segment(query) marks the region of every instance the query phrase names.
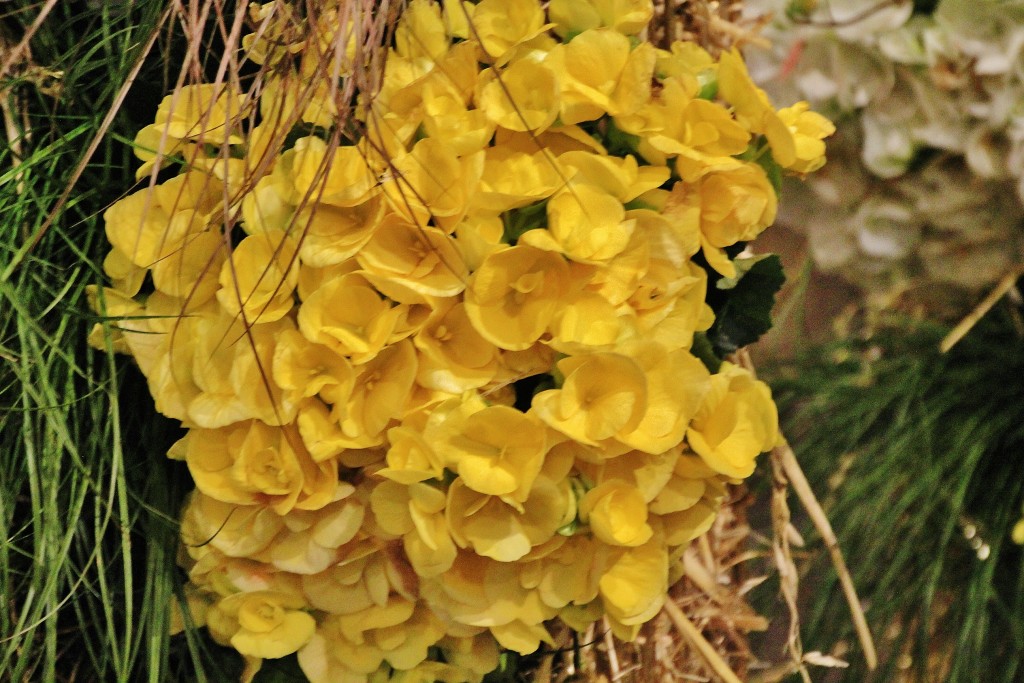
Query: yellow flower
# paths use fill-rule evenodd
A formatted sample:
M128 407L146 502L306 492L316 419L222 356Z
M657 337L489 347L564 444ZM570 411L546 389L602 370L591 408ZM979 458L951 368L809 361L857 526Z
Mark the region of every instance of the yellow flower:
M551 644L553 640L542 623L557 615L557 609L544 604L533 584L534 577L522 562L501 562L463 550L458 556L451 569L435 579L420 585L423 598L458 624L487 627L501 646L525 654L534 652L542 641Z
M479 181L484 159L483 151L460 158L449 148L440 141L430 138L425 138L416 143L409 153L396 158L393 163L395 178L384 185L387 198L393 211L417 226L426 226L432 219L436 226L452 229L465 214L471 197Z
M303 510L295 509L289 512L286 519L287 526L259 557L276 569L287 572L288 576L317 574L346 559L353 550L357 552L366 542L366 533L362 531L365 517L366 506L351 484L340 483L335 494L334 500L318 510Z
M571 495L567 481L556 482L545 476L535 480L533 487L518 510L498 497L481 494L469 488L462 478L455 480L449 488L446 515L451 534L460 547L472 547L477 554L503 562L519 561L536 547L550 540L558 529L566 523L566 511L570 508L569 499Z
M444 445L440 449L448 467L459 474L461 480L471 489L483 494L507 497L509 501L521 502L525 500L542 466L547 446L546 427L535 417L506 406L497 405L485 406L479 400L465 403L455 400L436 409L426 435Z
M311 343L297 331L289 329L280 334L274 350L272 364L272 377L277 386L306 398L321 394L332 403L346 401L351 392L354 376L352 367L346 359L323 345Z
M490 253L472 276L464 298L466 311L472 324L483 337L500 348L511 350L525 350L541 337L564 300L570 286L568 265L560 255L524 245L518 245Z
M221 501L244 505L267 504L279 514L285 514L293 508L318 510L331 501L338 487L337 462L332 460L314 463L294 428L275 428L253 421L214 430L192 429L187 437L186 461L199 490Z
M639 165L632 155L621 157L602 155L581 151L568 151L558 157L559 164L566 168L574 184L583 183L594 186L611 195L624 204L630 202L649 191L658 188L670 178L671 170L665 166Z
M560 352L569 355L583 354L594 351L613 351L615 343L632 336L634 329L614 305L602 296L595 294L584 294L563 309L556 318L552 328L553 338L550 345Z
M558 362L558 370L565 378L562 388L543 391L534 396L530 411L550 426L577 441L586 445L597 446L619 434L633 431L642 419L647 408L647 387L643 369L633 360L621 354L609 353L595 353L565 358Z
M474 201L474 207L481 211L497 213L530 205L549 197L565 183L565 174L560 165L546 149L524 149L511 145L497 145L487 149L478 194Z
M688 261L681 268L667 259L651 259L649 267L628 300L628 304L637 316L638 326L645 338L655 341L670 350L690 348L695 332L708 330L714 320L713 312L705 302L707 275L704 269Z
M387 344L403 311L387 300L360 275L350 274L328 280L313 292L301 305L298 312L299 329L306 338L313 342L325 345L336 353L350 358L354 364L363 364L374 358Z
M367 164L368 152L364 146L340 146L331 150L326 142L316 137L305 137L297 140L294 146L295 156L293 162L294 173L293 180L294 188L298 195L310 201L342 207L351 207L364 203L379 190L378 173Z
M224 502L196 490L190 494L182 516L181 538L186 548L198 549L207 546L229 557L242 558L260 557L285 527L284 518L269 507L259 506L241 506L237 504Z
M547 207L548 221L547 229L529 230L519 240L524 244L543 249L561 252L574 261L585 263L605 262L625 249L635 228L635 221L626 218L623 205L613 196L588 185L575 184L568 189L555 195L549 202Z
M225 260L227 251L222 235L212 231L207 231L190 235L183 240L176 250L153 265L152 272L154 288L168 295L188 299L191 306L201 305L213 297L219 286L217 277ZM107 261L103 265L107 270ZM129 268L133 264L125 263Z
M352 614L376 605L381 606L387 603L389 594L396 593L410 600L415 600L415 594L418 590L418 578L398 548L394 546L382 548L380 541L374 538L379 532L372 532L371 536L341 548L337 560L321 572L300 577L301 591L314 609L333 614ZM367 521L372 526L373 516L368 514Z
M436 576L448 570L454 561L457 553L445 516L446 496L444 491L428 484L414 482L406 486L393 481L379 482L371 494L370 501L376 522L383 531L394 536L401 536L407 557L418 575L422 577Z
M717 374L711 376L711 388L687 431L687 443L714 471L735 479L745 478L754 472L756 455L775 447L778 438L778 421L776 408L767 385L751 376L749 372L725 361Z
M299 255L303 263L317 268L341 264L358 253L372 237L385 214L385 203L378 198L372 198L366 202L350 207L338 207L325 204L312 204L299 209L294 218L296 234L303 235L299 250Z
M184 86L162 100L157 111L155 122L141 129L135 138L135 155L146 163L137 171L136 178L148 176L157 158L172 155L185 147L184 141L215 145L226 142L233 145L242 143L243 139L239 134L239 123L247 116L243 113L244 95L233 91L226 83Z
M488 69L480 73L476 89L475 102L491 121L503 128L514 131L528 131L538 134L550 127L558 116L560 104L558 79L555 73L546 63L527 59L520 59L503 70Z
M560 118L563 123L571 124L598 119L606 113L614 116L628 114L637 110L649 100L656 54L653 46L645 41L631 51L629 39L621 33L607 28L584 31L567 44L555 46L546 62L557 77L561 90Z
M446 54L450 42L442 18L441 9L436 3L425 0L413 0L403 9L401 18L395 30L395 49L398 54L408 59L425 59L433 61L440 59Z
M464 289L468 271L456 247L455 241L438 228L417 226L395 214L389 214L381 223L371 239L357 256L358 262L371 274L425 296L442 297L453 297Z
M740 242L752 240L775 220L778 199L763 169L756 164L746 163L734 169L707 174L694 185L680 182L673 187L672 195L681 198L681 204L700 209L701 245L709 264L718 272L728 277L735 277L735 268L724 252L724 248Z
M703 363L684 349L669 350L655 342L639 341L623 348L644 373L646 388L645 394L646 400L640 420L624 427L614 436L618 441L632 448L653 454L661 453L675 446L683 439L690 419L697 410L702 398L709 388L708 373Z
M747 71L746 65L738 51L734 49L729 52L723 52L720 58L718 73L718 93L732 104L737 119L751 131L764 134L769 142L773 158L782 168L790 168L796 161L796 147L793 133L772 107L765 92L754 84Z
M566 37L599 27L608 27L627 35L633 35L641 32L650 23L653 13L652 3L648 0L552 0L549 4L549 17L555 24L554 30L558 35Z
M298 278L297 244L283 232L271 231L246 237L231 252L230 258L221 266L219 277L220 288L216 293L217 299L226 312L233 316L242 315L247 323L276 321L288 314L294 305L293 294Z
M392 419L400 418L405 411L406 403L410 396L417 371L417 361L415 349L410 341L404 340L387 347L371 360L361 367L355 381L355 387L347 403L336 411L342 415L341 426L344 434L354 440L350 447L363 447L377 444Z
M444 472L444 464L442 459L424 437L421 430L409 424L414 421L407 418L401 426L390 428L387 433L389 446L386 456L387 467L378 471L377 474L404 485L431 479L442 479Z
M580 512L581 520L590 525L590 529L599 540L614 546L641 546L653 536L653 531L647 522L648 511L647 504L639 489L620 479L611 479L588 491L580 502Z
M779 117L793 134L795 149L795 160L785 168L803 174L812 172L822 167L825 162L825 145L822 139L835 133L835 126L827 118L809 110L808 102L799 102L792 106L778 111Z
M494 378L498 370L498 353L496 348L479 334L472 325L462 303L457 303L438 314L417 333L413 340L419 354L418 383L423 387L456 394L484 386Z
M227 641L241 654L253 657L276 659L296 652L308 642L316 629L316 623L312 616L301 610L307 606L302 600L287 593L266 590L235 594L225 597L211 607L208 617L208 625L215 640L222 643Z
M136 265L143 268L152 268L158 261L174 254L188 238L206 230L210 223L210 216L215 210L223 184L218 180L197 170L173 178L162 184L136 192L116 202L104 213L105 229L109 242Z
M668 555L663 539L655 537L643 545L629 549L616 559L601 577L599 583L600 595L615 635L626 640L635 638L638 626L650 620L659 612L665 601L668 588Z
M424 130L429 137L440 142L450 149L458 156L469 155L485 148L493 136L496 125L480 109L468 109L465 102L449 88L434 88L428 83L424 88L423 98Z
M423 602L412 602L400 596L392 594L384 605L374 605L355 613L330 615L321 624L306 646L299 651L298 660L303 672L312 683L365 680L355 675L374 673L385 661L394 669L405 670L414 668L427 658L429 649L445 635L444 627Z
M471 36L478 40L488 59L502 64L505 57L514 47L539 35L549 27L544 24L544 13L539 3L534 0L481 0L472 12L472 23Z
M706 532L711 527L726 493L724 479L708 466L697 456L685 450L675 463L671 477L649 505L650 513L657 516L664 530L666 546L682 546Z

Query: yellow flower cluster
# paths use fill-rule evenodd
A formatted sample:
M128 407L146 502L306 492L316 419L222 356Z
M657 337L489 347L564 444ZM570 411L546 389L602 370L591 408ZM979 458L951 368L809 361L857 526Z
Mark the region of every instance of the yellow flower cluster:
M737 273L725 249L755 236L775 218L777 196L758 155L800 174L821 165L827 122L800 106L777 113L750 80L738 52L714 59L694 44L678 43L665 52L635 37L651 18L651 3L638 0L483 0L476 2L412 0L398 24L378 92L339 96L360 46L336 37L348 14L328 11L302 44L288 37L295 17L281 2L254 8L261 29L245 42L248 59L270 63L257 99L222 85L186 86L161 104L155 124L139 132L140 179L181 162L182 173L118 201L105 215L111 251L104 266L114 286L93 292L95 308L117 324L95 330L92 342L132 354L147 379L158 410L189 429L169 454L187 463L197 487L184 512L182 561L190 573L192 616L251 663L294 653L310 681L478 681L495 666L500 647L526 654L551 641L550 624L557 619L578 630L605 616L618 637L629 639L662 608L680 551L711 525L728 483L751 475L756 456L777 443L776 411L767 387L729 362L712 374L691 352L694 336L712 325L704 263L727 277ZM357 103L346 130L336 126L342 101ZM341 64L340 80L327 77L323 65Z

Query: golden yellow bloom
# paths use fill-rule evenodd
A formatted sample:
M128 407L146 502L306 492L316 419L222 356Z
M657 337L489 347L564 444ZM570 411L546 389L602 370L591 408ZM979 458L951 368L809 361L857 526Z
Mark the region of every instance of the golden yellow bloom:
M530 205L549 197L565 183L566 174L552 154L543 149L520 149L518 145L497 145L487 149L478 194L474 201L474 208L482 211L497 213Z
M462 303L457 303L438 314L417 333L413 340L419 353L419 365L417 380L423 387L456 394L484 386L494 378L498 370L498 350L482 337L472 325Z
M602 155L581 151L568 151L558 157L558 163L567 169L567 174L575 184L582 183L593 186L613 196L623 203L628 203L649 191L658 188L668 180L671 174L670 169L664 166L640 165L632 155L621 157Z
M823 139L835 133L835 126L826 118L815 112L809 111L809 105L805 102L798 102L794 106L778 110L778 116L794 135L795 161L785 167L798 173L810 173L822 167L825 162L825 146Z
M395 32L395 51L404 58L435 60L442 58L448 50L449 40L441 13L441 6L428 0L412 0L404 10Z
M415 482L406 486L393 481L384 481L377 484L371 494L370 501L376 522L385 533L402 537L405 552L417 574L422 577L436 576L448 570L454 561L457 553L445 516L446 494L439 488L423 483Z
M368 152L364 146L340 146L334 149L329 148L327 143L316 137L304 137L295 141L293 166L294 170L293 184L298 196L314 202L343 207L357 206L370 199L379 189L378 173L368 165Z
M563 253L572 260L585 263L601 262L609 260L626 248L635 227L635 221L625 218L625 208L616 198L589 185L577 184L554 196L548 204L548 229L529 230L521 236L520 242L534 247Z
M139 267L152 268L158 261L174 254L188 238L208 229L211 215L217 206L224 185L218 180L198 170L175 177L160 185L138 191L114 203L104 214L106 236L112 245Z
M790 168L796 161L796 151L793 133L770 104L766 93L754 84L747 71L746 65L738 51L734 49L721 55L718 72L718 92L733 106L736 118L752 132L764 134L768 140L774 160L784 168Z
M559 113L560 104L559 85L556 73L546 63L527 59L520 59L498 73L492 68L481 72L477 85L475 99L477 106L497 125L512 131L530 131L536 134L542 132L553 124Z
M542 623L558 614L556 609L544 604L532 586L532 576L522 562L501 562L464 551L458 555L451 569L436 579L420 585L423 599L435 605L458 624L487 627L501 646L525 654L534 652L542 641L551 644L553 640Z
M608 27L627 35L637 34L647 26L653 16L653 8L650 0L551 0L548 8L550 20L555 23L554 30L559 35L565 37L600 27Z
M311 294L300 306L298 314L299 329L308 340L325 345L338 354L350 358L354 364L362 364L374 358L387 344L402 313L401 309L394 306L386 299L360 275L350 274L329 280Z
M397 670L412 669L427 658L428 651L445 633L444 627L427 606L392 594L384 605L374 605L355 613L330 615L320 625L308 644L299 651L298 660L303 672L312 683L332 683L336 681L365 680L355 676L373 673L385 662Z
M632 448L653 454L661 453L675 446L682 440L691 417L697 410L702 398L709 389L708 373L704 365L686 349L669 350L655 342L639 341L623 348L643 372L646 386L644 407L639 421L625 426L615 434L616 440Z
M420 428L412 427L408 418L403 425L389 429L387 433L389 446L386 456L387 467L378 471L378 475L389 478L393 481L406 485L430 479L442 479L444 472L444 463L442 458L425 439Z
M484 159L483 151L460 158L455 155L454 151L439 141L431 138L425 138L416 143L410 152L393 160L395 177L383 185L392 210L417 226L426 226L432 219L435 225L446 228L453 228L466 212L470 199L479 181Z
M242 315L247 323L276 321L288 314L294 305L293 294L297 282L299 266L296 243L284 233L278 230L246 236L232 251L220 270L219 277L220 288L216 293L217 299L226 312L233 316Z
M402 415L413 386L417 370L417 359L415 349L409 340L404 340L387 347L371 360L361 367L355 381L355 387L347 403L338 412L342 415L341 426L344 434L354 440L350 447L362 447L379 444L384 431L392 420Z
M647 382L642 368L632 359L617 353L596 353L566 358L558 362L558 370L565 378L562 388L543 391L534 396L530 411L550 426L577 441L586 445L597 446L619 434L633 431L642 419L647 408Z
M483 406L481 401L463 402L456 399L437 408L431 424L437 431L428 431L429 438L438 439L443 446L439 447L448 468L458 473L462 481L471 489L483 494L507 497L508 501L521 502L525 500L542 466L547 446L546 427L535 417L506 406Z
M668 588L668 555L663 539L655 537L643 545L628 549L614 561L599 582L600 595L614 632L618 637L628 640L634 639L639 626L652 618L659 612L665 601Z
M694 185L680 182L673 187L672 195L681 197L681 204L700 208L701 245L709 264L718 272L728 277L735 277L735 268L725 255L724 248L742 241L752 240L775 220L778 199L763 169L756 164L746 163L736 168L707 174Z
M190 494L182 516L181 536L186 548L197 550L205 545L229 557L244 558L260 557L285 527L283 518L271 508L263 506L241 506L237 504L224 502L196 490Z
M540 5L534 0L481 0L472 12L472 37L478 40L488 60L503 63L506 56L514 47L541 34L548 27L544 23L544 13Z
M293 508L318 509L331 502L338 485L337 462L332 460L315 463L306 450L296 430L292 427L276 428L252 421L214 430L192 429L187 436L186 462L199 490L221 501L244 505L267 504L279 514L285 514Z
M358 254L357 260L369 273L425 296L442 297L453 297L464 289L468 271L456 247L454 240L436 227L420 227L395 214L389 214L380 224L372 238Z
M304 207L295 214L293 230L303 238L298 253L304 264L319 268L343 263L359 252L371 238L384 216L385 203L377 197L351 207L339 207L323 204L315 204Z
M294 509L288 513L286 530L279 534L260 557L272 567L291 576L317 574L346 559L353 551L357 552L366 542L367 534L362 532L365 516L366 506L351 484L340 483L334 496L334 500L318 510L304 510Z
M300 583L302 591L311 606L318 610L332 614L353 614L372 607L386 605L391 594L397 594L411 601L416 599L419 579L395 544L382 548L380 542L370 537L361 541L345 546L336 563L316 574L302 576ZM367 521L373 520L373 516L368 514Z
M570 286L568 265L560 255L524 245L519 245L491 252L472 276L464 300L466 311L472 324L483 337L500 348L511 350L526 350L543 335L557 310L563 303Z
M777 411L769 389L763 382L756 380L744 368L725 362L717 373L711 377L711 388L687 431L687 443L714 471L735 479L745 478L753 472L757 455L774 447L778 438L778 422Z
M459 156L465 156L485 148L494 134L495 123L489 119L483 111L478 109L468 109L462 98L448 88L434 88L428 83L424 88L423 99L424 129L429 137L443 144Z
M556 75L561 89L560 116L563 123L571 124L594 120L607 113L615 116L633 113L650 99L652 77L656 58L655 50L650 43L644 42L632 50L628 37L612 29L594 29L585 31L568 43L554 47L545 62Z
M316 623L312 616L301 610L307 606L301 599L287 593L268 590L234 594L223 598L211 607L208 616L208 625L215 640L223 644L229 643L241 654L254 657L276 659L295 652L308 642L316 629Z
M136 178L148 176L158 158L172 155L186 147L187 142L216 145L226 142L233 145L242 143L243 139L239 134L240 122L246 117L243 112L244 96L236 92L226 83L184 86L162 100L157 111L155 123L142 128L136 136L134 149L137 157L146 162L137 172ZM190 156L199 150L193 149Z
M342 356L323 345L311 343L296 330L287 330L279 336L273 353L272 370L273 381L278 386L306 398L321 394L331 403L346 401L352 390L354 375L351 364Z
M472 546L475 553L503 562L514 562L520 560L534 548L550 540L558 529L566 523L566 513L571 495L567 481L556 482L546 477L537 478L519 510L498 497L482 494L469 488L461 477L449 487L446 514L448 526L455 541L463 548Z
M653 536L653 531L647 522L648 511L646 502L642 494L636 487L621 479L611 479L600 484L586 493L580 503L580 512L581 520L590 525L590 529L599 540L614 546L639 546L647 542Z

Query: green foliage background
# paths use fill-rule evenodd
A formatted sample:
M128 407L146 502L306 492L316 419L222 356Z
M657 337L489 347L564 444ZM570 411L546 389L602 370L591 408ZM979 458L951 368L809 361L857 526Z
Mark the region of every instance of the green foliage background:
M170 604L177 586L174 559L178 509L188 485L187 473L161 455L176 436L174 426L155 418L144 382L132 366L86 346L86 336L95 322L85 299L85 286L104 282L100 267L106 251L101 215L107 205L134 185L131 147L123 142L150 119L166 85L161 56L176 48L174 40L157 40L117 116L72 187L71 178L156 29L169 2L55 2L23 53L0 78L6 132L0 146L0 550L0 681L100 680L104 681L161 680L174 667L191 668L188 657L173 657L167 634ZM34 0L14 0L0 4L1 64L48 6ZM56 208L70 186L64 205Z
M830 651L841 641L854 649L845 655L852 667L821 678L827 681L895 681L899 680L1008 683L1024 679L1024 555L1009 537L1014 524L1021 518L1024 495L1024 329L1020 307L1007 303L992 312L946 355L938 351L944 328L902 320L863 340L848 340L808 352L780 371L772 387L786 419L787 435L836 529L880 651L882 666L873 675L865 671L837 581L824 549L805 567L804 583L810 590L801 618L806 650ZM809 535L810 548L822 545Z

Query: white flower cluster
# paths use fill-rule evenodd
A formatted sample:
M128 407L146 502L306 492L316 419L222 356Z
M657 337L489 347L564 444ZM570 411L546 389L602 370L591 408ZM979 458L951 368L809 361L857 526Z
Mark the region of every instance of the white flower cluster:
M751 75L776 98L805 99L837 123L838 133L830 143L829 165L802 187L788 186L786 223L807 230L815 263L825 270L838 271L886 298L907 289L946 283L962 290L980 289L996 280L1022 260L1024 244L1024 0L950 0L880 3L875 0L749 0L745 5L748 14L773 16L764 33L772 42L771 52L749 52Z

